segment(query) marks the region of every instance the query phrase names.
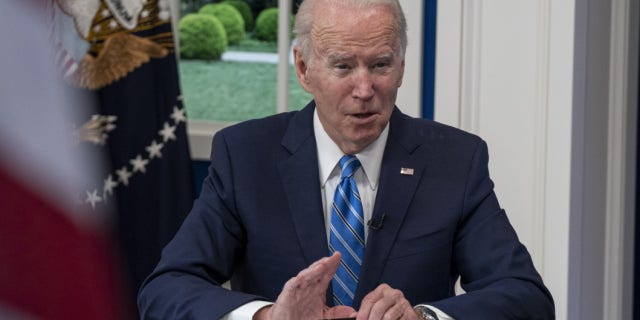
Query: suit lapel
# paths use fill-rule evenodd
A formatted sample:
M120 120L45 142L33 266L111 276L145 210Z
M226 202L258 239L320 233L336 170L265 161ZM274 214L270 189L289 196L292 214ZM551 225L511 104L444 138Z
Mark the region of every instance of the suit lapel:
M281 179L300 245L308 266L315 261L328 255L328 250L319 181L319 173L317 155L317 149L313 132L313 113L315 105L311 103L292 118L282 141L282 145L287 151L283 161L278 164Z
M390 121L390 131L384 153L381 169L380 179L374 209L371 220L378 225L378 229L370 227L358 287L356 291L354 302L358 308L362 298L377 287L389 253L394 243L422 175L425 165L425 157L416 155L424 152L414 152L419 145L406 127L407 117L395 109ZM402 168L406 168L403 173L401 173Z

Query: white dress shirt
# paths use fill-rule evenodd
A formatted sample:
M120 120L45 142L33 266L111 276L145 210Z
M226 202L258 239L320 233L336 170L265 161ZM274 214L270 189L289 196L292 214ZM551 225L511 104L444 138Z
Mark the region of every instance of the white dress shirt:
M339 160L345 155L325 131L320 121L316 110L314 114L314 133L317 147L319 171L319 176L325 220L327 239L329 239L329 224L332 204L335 191L341 179ZM375 202L383 154L388 136L389 123L376 140L359 153L355 154L361 164L354 175L363 206L364 222L368 222L371 218ZM260 309L273 303L262 301L252 301L230 312L221 320L251 320L254 314ZM436 313L440 320L455 320L437 308L428 306ZM368 228L365 226L365 240L368 235ZM327 246L327 254L329 253Z
M314 114L314 131L317 147L319 170L319 175L323 205L325 217L325 222L331 221L331 209L335 191L341 181L341 170L339 164L339 160L345 155L322 128L322 124L320 122L316 111ZM354 177L360 196L363 207L363 211L365 224L371 219L376 196L383 153L388 135L388 124L378 138L361 152L355 155L362 165L355 172ZM325 223L327 235L327 239L329 239L329 233L330 223ZM368 229L365 225L365 240L368 235Z

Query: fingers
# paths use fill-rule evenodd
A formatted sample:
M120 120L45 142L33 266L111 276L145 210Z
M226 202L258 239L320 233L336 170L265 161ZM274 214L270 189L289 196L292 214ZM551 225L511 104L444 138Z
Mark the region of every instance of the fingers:
M323 258L315 262L285 283L284 287L270 311L267 315L272 319L285 320L290 319L294 320L303 319L321 319L323 314L329 311L325 299L328 286L337 268L340 261L340 254L335 254L330 257ZM346 309L341 308L330 311L338 315L352 315L356 311L350 308Z
M352 307L346 306L336 306L334 307L328 308L323 314L323 319L330 319L351 318L355 318L357 314L357 312Z
M333 252L335 253L331 256L326 258L327 259L325 263L325 265L326 269L324 273L324 280L328 283L333 277L340 263L341 258L341 254L338 252Z
M385 284L382 284L366 296L362 301L360 309L357 316L358 320L368 319L372 320L383 319L416 319L417 317L411 305L400 290L394 289Z
M321 274L325 278L331 279L335 273L340 263L341 255L339 252L335 252L332 256L322 258L311 264L308 268L301 271L298 276L307 274L314 275Z
M340 254L335 252L332 256L323 258L318 260L305 269L299 272L297 276L289 280L285 285L284 290L310 290L317 289L313 291L319 290L323 292L327 289L328 285L336 271L340 261Z

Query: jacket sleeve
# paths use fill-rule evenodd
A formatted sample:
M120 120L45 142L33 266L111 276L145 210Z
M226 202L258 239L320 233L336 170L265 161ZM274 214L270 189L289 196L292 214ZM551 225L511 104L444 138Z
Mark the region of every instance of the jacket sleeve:
M488 155L486 142L479 140L470 165L465 191L462 216L456 233L453 254L453 266L460 275L462 287L467 293L439 301L429 303L459 320L468 319L555 319L553 298L535 269L529 253L519 240L504 211L499 206L488 171Z
M253 300L263 299L261 297L228 290L220 286L230 279L237 261L243 254L246 235L236 211L231 163L223 130L215 136L213 141L211 162L208 175L204 182L201 194L194 204L193 208L174 238L164 249L159 264L143 284L138 295L138 303L141 319L218 319L237 307Z

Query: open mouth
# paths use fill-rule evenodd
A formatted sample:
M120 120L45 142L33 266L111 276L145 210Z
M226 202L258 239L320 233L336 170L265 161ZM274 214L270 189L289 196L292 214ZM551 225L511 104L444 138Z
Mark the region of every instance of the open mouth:
M351 115L353 116L360 119L365 119L369 117L374 115L374 113L357 113L359 114L355 114Z

